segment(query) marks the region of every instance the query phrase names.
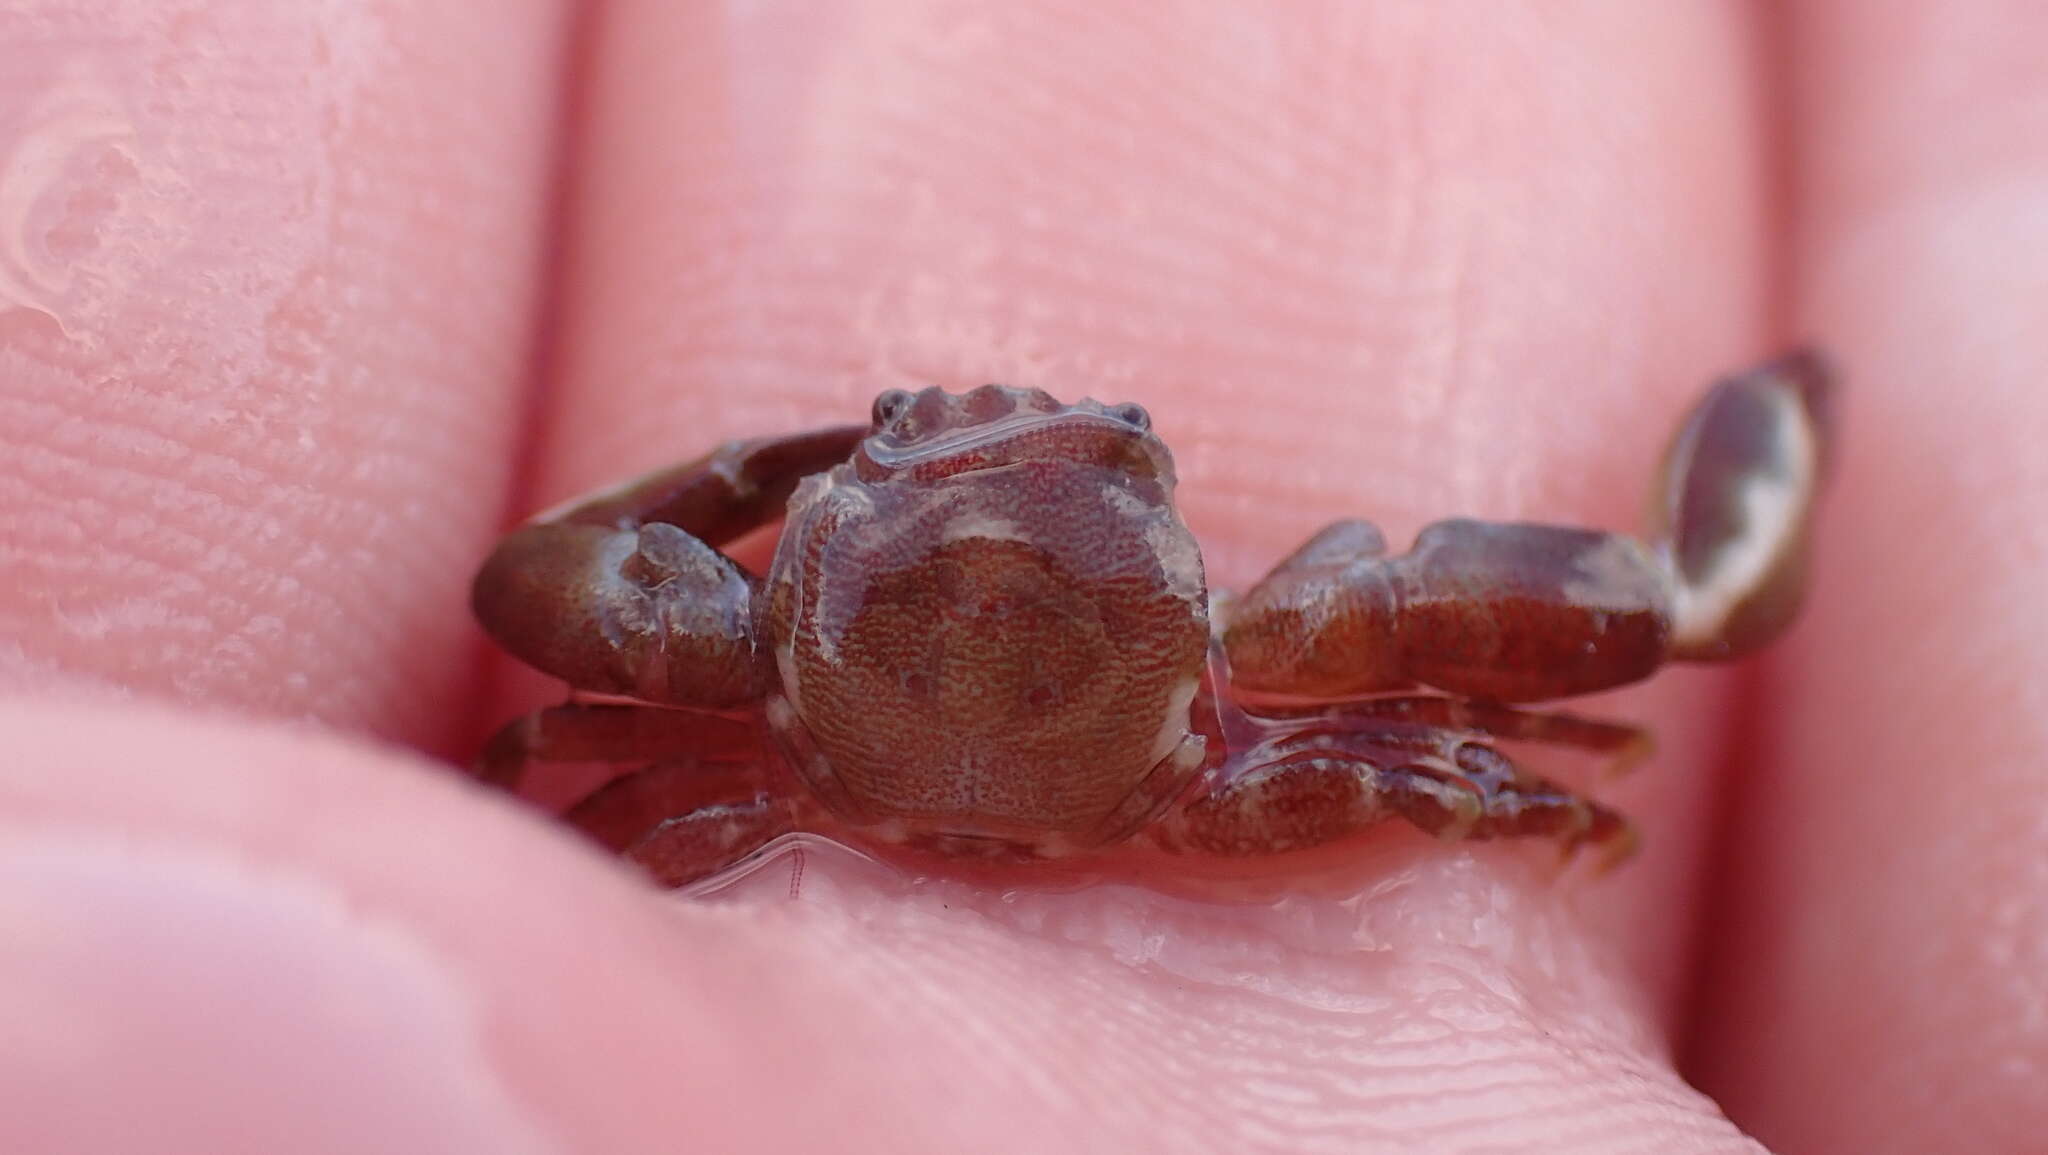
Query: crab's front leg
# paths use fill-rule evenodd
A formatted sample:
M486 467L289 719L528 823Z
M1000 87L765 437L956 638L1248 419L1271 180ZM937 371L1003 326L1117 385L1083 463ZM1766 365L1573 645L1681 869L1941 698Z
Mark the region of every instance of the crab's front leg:
M1618 534L1543 525L1448 521L1425 527L1409 554L1389 557L1379 531L1360 521L1329 526L1279 566L1231 609L1223 639L1235 687L1253 694L1339 699L1426 685L1450 693L1499 702L1534 701L1593 692L1640 680L1671 658L1706 660L1747 652L1771 640L1789 621L1801 595L1808 524L1823 457L1824 373L1811 356L1795 356L1720 383L1699 405L1674 440L1654 501L1654 534L1649 543Z
M1628 759L1647 747L1626 728L1524 712L1502 705L1589 693L1641 680L1669 659L1719 659L1759 647L1783 629L1800 599L1808 525L1824 456L1825 373L1811 356L1795 356L1720 383L1695 410L1672 444L1654 501L1654 535L1649 543L1610 533L1538 525L1451 521L1428 526L1407 555L1389 556L1378 530L1363 522L1340 522L1317 535L1232 607L1223 636L1232 693L1243 700L1312 699L1353 704L1241 715L1240 726L1255 733L1165 825L1168 845L1225 854L1264 853L1331 841L1393 816L1445 837L1546 836L1623 853L1635 840L1626 820L1599 804L1518 769L1490 743L1494 737L1558 742ZM1407 694L1420 685L1454 696L1438 700Z
M844 426L797 435L731 443L705 457L539 516L502 540L474 579L471 604L480 623L508 652L580 689L664 704L718 707L759 700L773 682L767 648L756 644L752 604L758 581L715 547L780 516L798 481L848 459L866 427Z

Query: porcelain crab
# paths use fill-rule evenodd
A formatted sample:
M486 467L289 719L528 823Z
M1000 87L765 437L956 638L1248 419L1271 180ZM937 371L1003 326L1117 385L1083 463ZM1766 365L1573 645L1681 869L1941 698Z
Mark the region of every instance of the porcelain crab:
M570 820L675 886L721 871L786 832L817 829L857 841L1017 859L1075 858L1131 841L1190 856L1272 855L1333 843L1394 817L1445 839L1540 836L1621 856L1635 844L1631 823L1601 803L1516 766L1500 742L1558 743L1626 764L1648 752L1648 735L1632 726L1528 707L1642 680L1667 661L1733 658L1776 637L1799 604L1813 500L1824 465L1828 374L1817 356L1799 352L1718 382L1679 427L1655 483L1649 536L1465 519L1433 523L1401 554L1364 520L1329 525L1239 598L1211 601L1197 544L1175 510L1173 460L1143 410L1004 386L883 392L866 423L729 443L702 457L542 515L505 536L474 579L473 608L486 631L517 658L570 684L578 696L508 725L484 751L483 776L509 786L538 764L596 761L623 772L571 811ZM718 548L781 517L784 526L765 577L747 571Z

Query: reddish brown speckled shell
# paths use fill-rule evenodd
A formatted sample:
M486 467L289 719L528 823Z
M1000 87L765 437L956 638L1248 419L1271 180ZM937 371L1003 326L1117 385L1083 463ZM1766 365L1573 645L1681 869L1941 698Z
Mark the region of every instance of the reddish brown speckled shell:
M776 713L806 778L860 822L900 821L906 833L982 837L1026 843L1093 832L1188 735L1188 706L1198 684L1209 630L1199 548L1171 506L1172 468L1166 451L1144 426L1094 406L1045 406L1020 389L1013 418L990 418L987 390L955 399L932 390L914 409L925 435L912 452L893 447L810 480L797 492L771 575L766 635L773 640L787 709ZM946 413L933 413L939 402L957 402L970 440L947 441Z

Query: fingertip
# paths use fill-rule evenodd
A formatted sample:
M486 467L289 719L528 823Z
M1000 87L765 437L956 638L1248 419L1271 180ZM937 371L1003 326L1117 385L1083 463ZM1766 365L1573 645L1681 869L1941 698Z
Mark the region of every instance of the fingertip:
M542 1152L556 1149L540 1117L518 1101L495 1061L473 979L402 923L359 912L334 880L249 863L218 852L135 843L103 833L50 831L0 835L0 920L27 930L0 959L0 1019L9 1023L9 1045L0 1055L0 1082L15 1099L0 1127L10 1150Z
M706 954L725 915L697 911L686 930L664 914L666 899L609 858L507 801L417 757L317 732L98 706L5 704L0 711L11 752L0 776L0 1004L10 1043L0 1054L0 1087L26 1098L0 1116L0 1150L437 1151L635 1150L694 1128L706 1135L745 1119L692 1121L692 1104L739 1101L752 1092L737 1077L761 1066L728 1058L749 1047L747 1015L715 1011L740 1004Z

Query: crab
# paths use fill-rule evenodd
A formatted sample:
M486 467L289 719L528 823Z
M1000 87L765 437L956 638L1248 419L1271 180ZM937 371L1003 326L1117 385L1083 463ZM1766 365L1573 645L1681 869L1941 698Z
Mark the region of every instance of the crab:
M1619 860L1637 843L1633 824L1609 806L1516 764L1501 743L1557 744L1625 767L1650 751L1644 729L1531 706L1638 682L1671 660L1723 660L1750 652L1781 633L1800 603L1813 503L1826 456L1828 371L1804 351L1717 382L1677 430L1654 486L1648 537L1527 523L1440 520L1397 555L1368 521L1330 524L1237 599L1210 598L1199 548L1175 508L1173 459L1138 404L1062 403L1038 388L884 391L866 423L743 441L540 516L506 535L475 576L472 607L485 630L513 656L570 684L571 700L513 721L486 745L479 772L508 789L549 763L604 763L613 777L567 813L569 820L673 886L718 874L785 834L808 831L875 846L1031 862L1100 854L1125 844L1216 858L1280 855L1339 843L1395 818L1445 840L1536 836ZM765 577L748 571L719 548L781 517L783 526Z

